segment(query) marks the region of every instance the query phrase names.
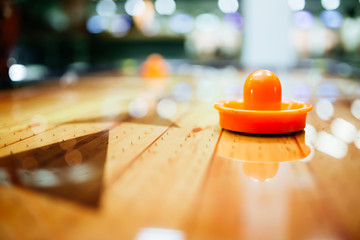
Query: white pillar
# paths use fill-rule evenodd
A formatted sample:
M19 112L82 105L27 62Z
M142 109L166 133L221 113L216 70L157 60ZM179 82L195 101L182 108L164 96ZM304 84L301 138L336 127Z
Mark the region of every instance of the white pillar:
M291 30L292 20L291 9L288 7L287 0L243 0L244 26L244 31L243 35L244 39L242 49L241 64L246 68L252 68L285 69L293 66L296 62L296 56L294 46L291 40Z

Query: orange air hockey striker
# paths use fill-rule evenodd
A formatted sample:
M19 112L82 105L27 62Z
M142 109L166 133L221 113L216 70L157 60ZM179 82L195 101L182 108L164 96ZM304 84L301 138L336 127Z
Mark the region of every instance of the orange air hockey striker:
M159 54L154 53L154 54L149 55L148 57L141 67L140 72L141 76L147 79L151 79L155 78L159 79L168 77L170 74L167 64L164 58Z
M219 111L220 121L220 126L225 129L238 132L260 134L278 134L296 132L305 129L307 112L312 111L312 105L308 103L286 100L281 100L281 84L277 76L269 70L257 70L249 75L245 82L243 92L243 99L231 100L225 100L217 102L214 107Z

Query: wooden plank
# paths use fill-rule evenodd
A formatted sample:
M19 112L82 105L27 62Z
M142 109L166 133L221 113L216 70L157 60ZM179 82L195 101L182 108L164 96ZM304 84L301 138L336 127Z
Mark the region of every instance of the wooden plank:
M157 113L156 104L163 98L172 98L172 88L184 79L150 82L143 82L139 79L121 79L114 74L86 77L73 86L61 88L53 84L16 90L1 94L0 148L0 239L136 239L139 235L151 232L156 235L167 233L190 239L357 239L360 235L360 215L358 187L360 179L359 149L352 140L348 142L342 139L349 133L347 126L352 124L357 132L360 128L360 122L350 111L351 104L358 96L347 88L344 83L356 90L359 84L335 79L325 80L339 86L340 94L332 105L335 113L327 120L322 120L316 112L316 103L322 96L316 96L320 81L307 83L314 89L311 98L315 110L308 115L309 127L303 132L291 134L265 136L235 133L221 129L218 124L218 116L209 99L226 95L226 87L236 82L227 81L206 80L215 90L214 95L204 99L197 88L203 83L197 79L186 80L198 96L187 102L175 102L176 113L169 118L163 118ZM49 187L50 183L57 183L49 174L41 187L24 185L18 173L26 171L32 180L39 170L53 171L55 168L65 174L55 179L65 184ZM84 171L76 170L74 176L83 179L83 183L64 181L73 168L93 161L102 164L95 165L94 179L84 178ZM130 102L137 97L148 100L148 113L146 117L134 118L128 112ZM288 75L290 80L302 82L306 75ZM283 84L285 90L292 86L290 81Z

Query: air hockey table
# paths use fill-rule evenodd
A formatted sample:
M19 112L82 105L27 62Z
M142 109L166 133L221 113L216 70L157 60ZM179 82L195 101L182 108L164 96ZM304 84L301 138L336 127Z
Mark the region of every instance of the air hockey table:
M360 239L360 81L341 78L312 71L295 71L278 74L283 86L283 98L309 101L315 108L308 114L306 129L300 132L278 135L257 135L237 133L221 129L218 114L213 105L216 100L241 97L243 84L248 73L240 72L235 75L217 74L176 76L164 79L142 79L138 77L126 77L114 72L84 76L76 80L49 82L0 92L0 239L134 239L139 240L162 239L182 240L187 239L213 240L242 239Z

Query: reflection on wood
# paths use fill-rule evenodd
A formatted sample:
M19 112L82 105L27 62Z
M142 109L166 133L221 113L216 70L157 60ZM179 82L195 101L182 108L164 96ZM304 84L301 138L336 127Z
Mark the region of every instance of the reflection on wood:
M267 181L276 176L279 168L279 163L299 160L308 161L312 158L311 152L311 148L305 144L305 131L295 133L276 135L257 135L238 133L230 131L224 130L222 136L216 149L216 154L218 154L220 158L226 158L243 162L241 165L246 176L248 176L251 180L261 182Z
M103 173L108 144L108 131L75 138L48 145L0 158L0 169L3 177L2 182L8 185L13 184L55 196L60 197L81 203L90 206L94 207L98 206L102 183Z
M278 135L255 135L239 133L228 131L225 130L220 141L216 151L221 156L237 160L261 163L274 163L292 161L304 159L310 155L311 151L310 147L305 144L305 131L294 133Z
M259 163L247 162L243 162L242 165L243 170L246 176L247 175L251 180L262 182L267 181L276 176L279 167L279 163Z

